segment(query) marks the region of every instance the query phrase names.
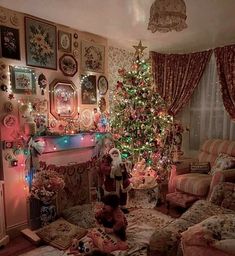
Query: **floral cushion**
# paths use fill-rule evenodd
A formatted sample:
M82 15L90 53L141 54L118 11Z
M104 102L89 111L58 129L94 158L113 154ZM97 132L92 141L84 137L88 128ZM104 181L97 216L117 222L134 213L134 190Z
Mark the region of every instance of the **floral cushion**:
M204 248L203 253L198 255L234 255L235 251L235 214L223 214L222 215L218 215L210 217L200 223L197 224L190 227L186 231L181 234L182 236L181 241L184 255L197 255L191 253L197 248ZM206 253L206 248L210 248L212 249ZM192 251L189 251L190 247Z
M213 215L228 213L234 213L231 210L223 208L212 203L208 201L204 200L198 200L198 201L194 203L192 207L184 213L182 214L181 219L183 219L190 222L192 224L196 224L200 222Z
M211 202L214 204L216 204L228 209L234 210L235 212L235 183L225 182L223 182L219 184L214 188L210 198L210 202Z
M212 175L218 171L220 171L228 169L235 167L235 157L233 157L229 155L222 153L220 153L216 159L214 164L211 169L210 174Z
M38 230L36 233L43 241L59 249L66 249L71 245L73 237L74 238L75 237L79 239L87 234L87 230L74 225L68 222L62 218L61 218L44 227Z

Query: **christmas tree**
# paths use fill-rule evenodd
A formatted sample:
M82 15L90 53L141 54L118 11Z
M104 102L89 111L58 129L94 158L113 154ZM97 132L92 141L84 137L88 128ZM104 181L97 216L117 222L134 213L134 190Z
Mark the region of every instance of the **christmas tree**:
M118 71L121 78L118 82L114 91L113 104L111 111L111 121L110 119L111 130L117 146L122 153L122 157L131 159L134 162L140 161L142 158L157 171L169 169L171 162L170 152L171 150L171 144L168 138L170 133L170 129L173 119L167 112L165 103L153 85L150 63L143 58L143 51L146 47L142 46L141 41L138 46L134 46L136 51L131 69L128 73L124 68Z

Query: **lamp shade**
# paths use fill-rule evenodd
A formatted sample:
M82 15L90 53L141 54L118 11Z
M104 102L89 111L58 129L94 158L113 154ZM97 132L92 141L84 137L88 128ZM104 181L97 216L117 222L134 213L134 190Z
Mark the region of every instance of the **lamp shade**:
M186 13L186 6L183 0L155 0L150 9L150 17L148 27L148 31L149 29L153 33L157 31L162 32L167 32L175 30L176 31L181 31L186 28L187 28L186 19L187 18Z

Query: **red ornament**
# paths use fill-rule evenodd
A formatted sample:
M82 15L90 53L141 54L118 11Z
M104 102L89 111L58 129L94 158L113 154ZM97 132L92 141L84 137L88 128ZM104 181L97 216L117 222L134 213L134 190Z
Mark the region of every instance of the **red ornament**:
M8 98L11 100L14 99L14 94L9 94Z
M123 67L122 69L118 69L118 72L120 76L124 76L126 73L126 71Z
M119 81L117 81L116 89L118 90L119 88L122 89L123 85L123 83Z

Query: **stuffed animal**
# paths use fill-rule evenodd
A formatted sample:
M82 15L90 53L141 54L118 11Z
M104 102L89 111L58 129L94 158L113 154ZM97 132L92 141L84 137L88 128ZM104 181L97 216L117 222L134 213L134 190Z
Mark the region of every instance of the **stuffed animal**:
M70 248L70 253L72 253L76 255L81 255L86 254L91 252L93 248L93 242L91 238L85 237L81 239L80 240L75 238L72 240L72 244Z

